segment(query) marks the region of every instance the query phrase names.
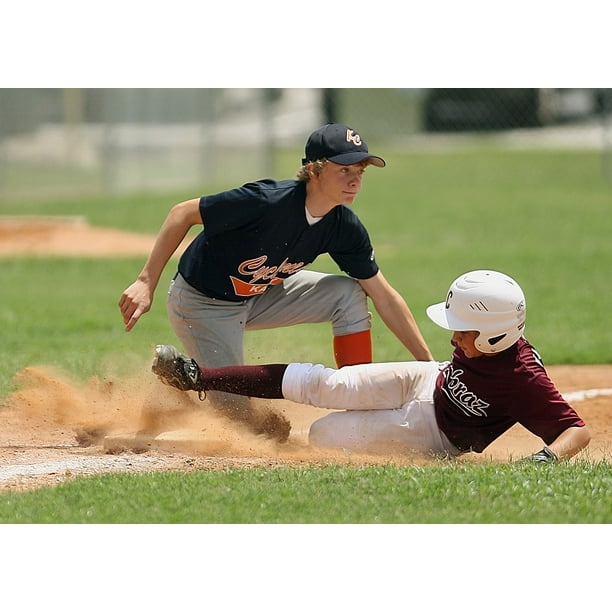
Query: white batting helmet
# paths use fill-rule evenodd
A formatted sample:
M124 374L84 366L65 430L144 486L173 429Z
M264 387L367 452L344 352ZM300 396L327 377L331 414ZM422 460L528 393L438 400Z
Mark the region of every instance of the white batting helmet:
M446 301L429 306L426 311L430 319L439 326L452 331L476 331L480 332L475 341L476 348L483 353L498 353L510 347L523 335L526 315L526 301L522 290L516 281L502 273L489 270L476 270L461 275L450 286Z

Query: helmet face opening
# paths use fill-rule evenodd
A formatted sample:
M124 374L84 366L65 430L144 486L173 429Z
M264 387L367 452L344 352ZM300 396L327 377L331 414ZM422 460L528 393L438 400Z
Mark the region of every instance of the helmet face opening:
M475 343L476 348L483 353L498 353L510 347L523 335L526 313L526 304L524 295L519 285L510 277L499 272L488 270L476 270L462 275L451 284L445 302L433 305L427 308L427 314L435 324L452 331L479 331Z

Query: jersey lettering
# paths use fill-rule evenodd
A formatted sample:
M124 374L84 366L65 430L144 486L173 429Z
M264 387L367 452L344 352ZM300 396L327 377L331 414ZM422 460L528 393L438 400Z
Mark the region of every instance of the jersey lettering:
M270 285L278 284L282 283L282 279L276 279L268 284L251 284L233 276L229 277L236 295L242 297L250 297L264 293Z
M283 279L277 276L281 274L288 276L297 272L305 266L305 262L292 263L288 262L287 258L278 266L264 266L268 256L264 255L260 257L242 262L238 267L238 272L243 275L253 277L247 282L233 276L230 277L235 294L242 297L249 297L262 294L270 285L277 285L283 283Z
M252 282L257 282L261 280L273 280L279 274L285 274L290 275L295 273L305 266L304 262L294 263L289 263L287 258L278 266L266 266L262 265L267 261L267 255L250 260L245 261L238 266L238 273L245 275L249 275L253 277Z
M444 370L444 382L441 390L453 404L457 407L467 416L486 417L487 413L486 409L490 406L488 403L480 399L471 391L467 387L460 379L461 376L464 372L460 369L454 369L452 365Z

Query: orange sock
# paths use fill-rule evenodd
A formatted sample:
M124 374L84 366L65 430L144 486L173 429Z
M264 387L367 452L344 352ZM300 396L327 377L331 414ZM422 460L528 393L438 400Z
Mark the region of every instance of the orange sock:
M334 357L338 368L348 365L353 365L372 362L373 355L371 333L370 329L364 331L342 336L335 336L333 339Z

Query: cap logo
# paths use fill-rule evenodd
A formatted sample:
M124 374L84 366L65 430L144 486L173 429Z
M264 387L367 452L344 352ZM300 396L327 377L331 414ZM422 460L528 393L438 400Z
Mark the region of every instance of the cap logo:
M361 146L362 142L359 134L352 131L353 130L347 129L346 134L346 141L348 142L352 142L357 146Z
M445 306L446 309L450 309L450 302L453 296L453 292L449 290L446 301Z

